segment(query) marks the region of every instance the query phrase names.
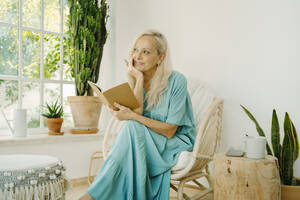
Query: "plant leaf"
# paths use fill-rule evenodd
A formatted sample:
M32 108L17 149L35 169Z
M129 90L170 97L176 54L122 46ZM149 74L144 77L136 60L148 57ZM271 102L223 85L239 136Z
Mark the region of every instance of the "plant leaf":
M243 109L244 111L251 120L255 123L257 132L258 132L259 136L261 136L266 137L264 132L257 121L254 117L244 106L240 105ZM273 155L270 147L268 143L268 141L266 144L267 152L269 155Z
M274 154L275 157L277 157L279 164L280 167L281 165L281 157L280 159L281 152L280 135L280 128L278 119L275 108L274 110L273 108L272 120L271 129L271 141Z
M299 141L297 132L295 127L292 121L290 120L292 127L293 139L294 137L295 142L294 157L294 162L298 159L299 155Z
M63 109L62 105L57 101L59 100L56 100L55 103L50 104L46 103L46 106L42 106L46 109L41 115L48 118L61 118L63 114Z
M282 148L281 159L282 167L281 165L282 171L282 176L281 181L282 179L283 184L287 185L291 185L292 184L293 174L293 144L294 146L291 136L290 122L289 119L287 112L284 119L284 136Z
M293 129L291 121L289 116L288 113L285 113L284 124L284 131L288 134L291 144L291 149L293 156L293 161L294 159L294 151L296 147L296 141L294 137Z

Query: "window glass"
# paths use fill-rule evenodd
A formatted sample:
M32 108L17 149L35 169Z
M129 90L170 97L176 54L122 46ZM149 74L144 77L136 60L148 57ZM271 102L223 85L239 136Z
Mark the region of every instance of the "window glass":
M60 37L59 37L55 35L48 34L44 34L44 78L47 79L52 79L56 80L60 79Z
M73 78L71 78L71 71L67 37L65 34L68 30L67 25L69 11L68 4L68 0L0 0L0 102L0 109L4 111L8 119L12 119L12 114L14 109L19 107L27 109L27 114L28 128L43 128L47 126L41 115L45 103L52 103L57 100L63 104L65 112L64 119L64 126L71 127L73 124L70 109L67 103L67 96L71 96L75 95ZM0 115L0 135L7 135L9 131L3 116ZM22 5L21 10L19 5Z
M63 87L63 97L64 115L64 121L63 126L66 127L73 127L73 121L70 106L67 101L67 97L70 96L75 96L75 88L74 84L64 84Z
M27 30L23 32L23 42L22 46L23 62L23 76L29 78L40 78L40 34L38 33Z
M63 45L64 49L63 58L64 56L63 65L63 79L65 80L72 81L73 79L71 75L72 71L71 73L70 55L69 57L70 53L70 52L67 47L68 39L69 38L64 37L64 41Z
M1 27L0 25L0 75L12 75L17 76L18 74L18 32L16 28L6 27Z
M8 120L12 120L13 114L13 109L16 109L18 106L18 81L12 80L0 80L0 109L2 109ZM7 130L9 129L2 115L0 114L1 115L0 122L0 133L1 131L2 130Z
M18 18L19 4L18 0L1 0L0 3L0 21L8 23L17 24L18 22Z
M28 27L40 29L41 27L41 0L22 0L23 11L22 15L23 21L22 20L22 25Z
M67 24L69 12L69 8L67 0L63 0L63 7L64 5L63 9L64 7L63 11L64 15L63 16L63 31L65 34L68 30L68 28Z
M60 11L60 0L44 0L44 22L45 30L53 32L60 32L60 16L61 18Z
M50 103L54 102L58 99L59 102L60 100L60 85L55 83L45 83L44 86L44 102Z
M40 127L40 83L38 82L25 82L23 83L22 94L22 107L26 109L27 109L27 122L28 128L36 128Z

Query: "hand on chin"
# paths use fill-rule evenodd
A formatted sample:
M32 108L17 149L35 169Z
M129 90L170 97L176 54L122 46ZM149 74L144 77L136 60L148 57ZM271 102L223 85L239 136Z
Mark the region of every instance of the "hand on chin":
M134 68L141 72L143 72L143 66L137 65L135 66L134 67Z

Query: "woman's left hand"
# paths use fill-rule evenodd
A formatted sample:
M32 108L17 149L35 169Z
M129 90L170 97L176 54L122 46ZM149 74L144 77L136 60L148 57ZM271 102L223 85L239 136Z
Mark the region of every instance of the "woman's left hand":
M111 114L119 120L121 121L124 120L131 120L133 119L133 115L135 114L132 110L124 106L117 103L114 103L114 106L120 109L117 111L114 110L110 108L109 111L110 109Z
M126 65L128 72L128 74L135 78L137 80L142 79L143 81L143 73L136 69L133 65L133 59L134 58L130 57L130 61L129 62L125 60L126 61Z

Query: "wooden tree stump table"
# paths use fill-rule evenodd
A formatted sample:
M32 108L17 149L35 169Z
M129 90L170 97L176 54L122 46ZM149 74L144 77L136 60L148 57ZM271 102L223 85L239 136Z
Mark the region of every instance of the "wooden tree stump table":
M224 154L217 154L214 158L214 200L280 200L280 179L278 167L276 158L272 156L267 155L264 159L252 159L244 157L229 157Z

